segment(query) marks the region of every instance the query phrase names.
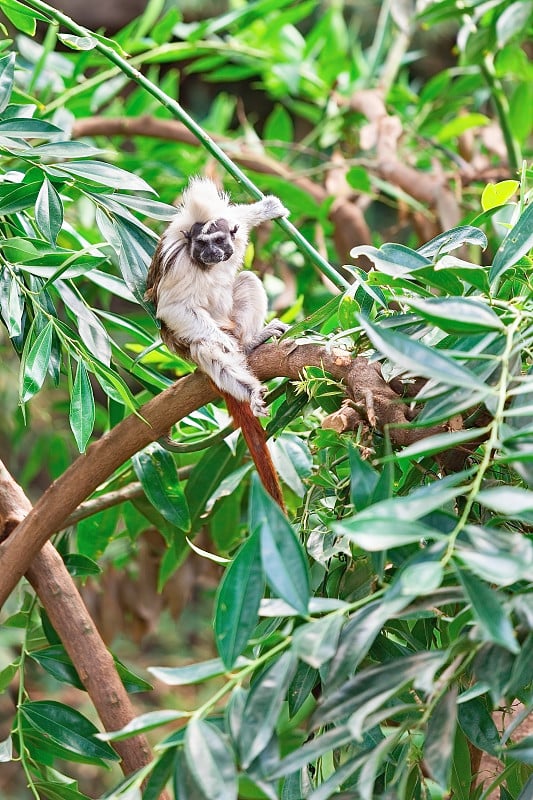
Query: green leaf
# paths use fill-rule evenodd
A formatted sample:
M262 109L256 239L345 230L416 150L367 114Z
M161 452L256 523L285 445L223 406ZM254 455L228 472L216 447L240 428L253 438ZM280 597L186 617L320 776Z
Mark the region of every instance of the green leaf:
M30 653L30 657L35 661L49 674L59 681L76 687L76 688L84 690L84 687L72 662L65 649L62 645L53 645Z
M18 2L18 0L2 0L2 11L12 24L20 31L30 36L34 36L36 29L36 19L45 20L46 18Z
M331 692L325 692L310 722L314 728L330 723L336 724L355 713L372 699L391 690L398 691L413 680L415 685L427 691L431 691L435 674L447 658L446 651L433 651L431 652L421 652L401 658L394 659L378 666L366 668Z
M125 170L105 162L93 160L86 160L82 162L71 162L55 163L51 172L60 174L64 172L98 184L116 189L143 191L154 193L153 189L141 178ZM0 135L2 133L0 124Z
M388 619L405 608L410 600L405 596L399 596L391 599L387 598L372 602L355 612L347 622L342 630L335 655L330 665L326 680L328 689L331 690L341 685L350 676L365 657L380 631Z
M505 180L494 184L487 184L482 193L481 200L481 204L484 211L503 205L513 196L519 187L519 182L515 180Z
M185 755L189 769L206 800L237 800L237 793L238 784L234 753L230 747L227 736L221 733L217 727L203 720L194 719L189 723L185 736Z
M364 509L370 504L379 479L379 474L370 464L367 460L363 459L358 449L350 442L348 445L348 450L350 470L350 498L353 505L357 511Z
M457 707L457 687L452 687L441 698L429 718L424 747L424 760L432 777L443 790L448 789L452 766L452 760L455 736Z
M397 365L414 375L435 379L440 384L468 388L487 394L491 391L477 376L465 367L435 349L415 340L396 330L392 331L374 324L360 315L358 319L360 324L375 348Z
M460 247L466 244L474 244L480 246L484 249L488 246L488 241L484 232L480 229L473 226L467 225L456 227L445 232L432 239L419 248L417 252L428 258L432 258L437 255L442 255Z
M50 360L52 340L53 326L50 320L37 337L29 350L26 349L30 339L29 335L26 342L22 360L22 376L20 392L20 398L23 403L27 401L37 393L43 384L48 368Z
M46 797L47 800L91 800L88 796L78 791L77 782L73 781L68 784L63 781L43 780L34 780L31 785L39 792L39 796Z
M38 732L40 737L50 741L65 750L69 759L86 763L100 764L104 760L119 761L120 757L108 744L99 741L94 737L99 731L89 720L77 711L63 704L53 701L34 701L21 704L19 711L31 728Z
M95 419L95 405L93 392L86 368L83 361L79 360L71 396L69 416L70 426L74 435L80 453L84 453L89 439L93 431Z
M442 433L424 438L406 447L395 454L395 460L399 462L405 460L419 458L438 453L442 453L449 449L454 448L464 443L481 439L486 429L475 428L465 430Z
M501 275L508 269L517 263L533 246L533 203L527 206L515 225L508 233L496 253L490 273L491 284L494 284Z
M296 655L303 661L312 667L317 669L330 660L335 654L340 633L345 621L343 617L338 615L329 615L301 626L297 628L293 635L293 645Z
M230 565L226 570L217 592L214 622L215 637L218 651L226 667L230 669L246 645L257 622L259 606L264 590L264 574L261 561L260 542L259 534L255 530L240 549Z
M10 54L0 59L0 114L4 111L10 100L14 79L15 53L10 53Z
M465 702L460 702L457 708L459 725L471 743L477 748L499 758L501 749L500 736L486 702L483 698L477 697Z
M504 752L509 758L529 765L533 765L533 734L525 737L520 741L515 743L507 748Z
M77 35L59 33L58 38L68 47L74 50L82 51L86 51L94 49L97 46L98 42L96 38L89 36L75 36Z
M385 244L379 249L369 245L363 245L355 247L350 251L350 255L354 258L363 255L370 259L374 264L377 270L386 274L399 277L409 275L413 272L427 267L432 264L425 255L402 245Z
M192 528L188 505L182 488L179 479L175 462L171 454L157 443L153 443L143 450L132 457L132 461L136 474L142 485L146 495L151 504L160 512L167 521L184 531L188 531Z
M42 234L51 244L55 244L58 235L63 223L63 208L61 199L58 193L50 181L45 177L35 205L35 219L38 227Z
M7 311L6 318L6 322L10 338L18 336L22 331L22 321L25 307L24 300L18 281L12 276L10 280Z
M239 748L242 766L246 769L265 748L270 741L289 687L296 670L296 660L294 655L290 650L271 663L268 667L254 683L248 695L243 712L242 724L239 734Z
M260 483L258 477L254 475L252 481L249 510L250 529L252 533L259 532L261 544L261 557L263 568L267 582L273 591L303 615L307 614L310 593L309 574L306 554L295 532L284 514L276 503L266 492Z
M490 120L486 115L479 113L467 113L467 114L456 116L450 121L441 126L436 134L436 140L441 143L446 142L452 139L460 136L466 131L475 128L486 126Z
M364 550L370 552L377 552L391 548L399 547L427 539L445 539L444 535L420 522L394 519L394 517L380 517L376 514L372 519L355 517L332 524L333 530L339 535L344 536Z
M122 741L142 733L161 727L169 722L184 718L189 716L188 712L177 711L164 709L145 713L138 716L133 719L120 729L97 734L97 738L101 741Z
M202 662L183 667L170 668L164 667L148 667L149 671L159 680L168 685L175 686L189 685L203 682L213 677L221 676L228 670L221 659L216 658ZM241 664L247 663L244 659Z
M504 485L482 490L476 495L476 500L499 514L512 516L513 517L518 516L524 512L533 512L533 491L514 486L502 486Z
M474 614L487 639L514 653L519 653L519 648L510 619L500 602L496 591L491 589L483 582L465 570L457 570L467 598L471 605Z
M33 138L44 139L51 138L64 133L60 128L48 122L42 120L25 117L16 117L0 120L0 136L4 136L10 138L33 139ZM5 12L5 7L3 4L2 8Z
M485 304L472 298L432 298L427 300L406 298L404 302L415 310L423 317L448 333L455 334L474 333L496 330L504 330L505 326L495 312Z
M533 3L527 0L519 0L506 7L498 16L496 20L496 34L498 47L501 49L515 36L524 32L530 19L533 9Z

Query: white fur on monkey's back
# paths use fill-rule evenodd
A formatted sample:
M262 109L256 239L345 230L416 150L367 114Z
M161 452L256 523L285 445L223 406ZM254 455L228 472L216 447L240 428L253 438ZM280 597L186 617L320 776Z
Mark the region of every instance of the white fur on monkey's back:
M176 216L163 234L149 270L146 296L155 303L157 316L162 322L161 336L169 348L193 360L211 379L220 390L250 404L256 415L266 413L263 398L264 388L247 367L246 354L272 336L281 334L287 327L275 320L265 327L267 300L263 286L254 274L247 271L237 274L242 266L250 230L264 221L284 216L288 213L277 197L269 196L250 204L231 204L227 195L219 192L212 180L194 177L185 191ZM231 234L231 245L233 252L229 258L202 269L191 257L190 230L198 223L202 223L202 230L208 232L211 224L222 219L227 221Z

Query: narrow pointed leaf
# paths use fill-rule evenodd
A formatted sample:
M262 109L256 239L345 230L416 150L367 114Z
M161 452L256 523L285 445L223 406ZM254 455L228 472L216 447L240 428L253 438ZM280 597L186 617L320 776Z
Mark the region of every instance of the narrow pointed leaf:
M491 284L495 282L501 274L518 262L533 246L533 202L526 207L516 224L508 233L496 253L490 273Z
M88 441L93 431L95 419L95 402L92 388L85 365L81 360L78 364L71 397L69 417L70 425L74 435L80 453L85 452Z
M392 331L376 325L359 315L359 323L367 334L374 347L394 363L414 375L435 379L441 384L473 389L479 391L490 392L489 388L473 373L450 357L397 331Z
M449 781L451 773L457 714L457 687L452 687L443 696L435 708L429 720L424 748L424 760L434 780L445 790L449 787Z
M136 474L142 485L146 495L151 504L158 510L167 521L184 531L190 530L191 523L188 505L178 477L177 469L173 457L157 443L152 444L132 457L132 461Z
M219 731L217 727L203 720L192 720L188 725L185 737L185 755L189 769L199 787L207 800L237 800L237 791L238 785L234 754L230 747L227 737Z
M0 113L4 111L9 102L13 86L14 78L15 52L10 54L0 59Z
M308 566L305 552L295 532L276 502L266 493L255 474L253 481L250 500L250 527L253 532L259 532L261 545L261 558L267 582L275 593L303 615L307 613L310 591Z
M214 625L217 648L222 660L228 669L232 667L246 645L257 623L259 607L264 590L264 574L261 561L260 543L259 534L255 531L239 550L233 561L227 569L217 591Z
M38 392L44 381L47 372L50 359L51 351L53 327L51 322L48 322L38 336L26 355L23 355L24 372L23 372L20 396L22 402L26 402Z
M296 669L296 660L292 652L287 652L282 655L267 668L253 685L248 695L243 713L242 723L239 735L239 747L243 767L247 768L269 743L273 733L284 701Z
M63 208L61 198L51 182L45 177L37 198L35 206L35 219L40 231L51 244L55 243L58 235L63 223Z
M507 613L500 602L497 593L488 587L484 582L465 570L458 570L460 580L462 584L467 598L471 605L475 616L487 639L514 653L519 652L519 647L515 637L513 627Z

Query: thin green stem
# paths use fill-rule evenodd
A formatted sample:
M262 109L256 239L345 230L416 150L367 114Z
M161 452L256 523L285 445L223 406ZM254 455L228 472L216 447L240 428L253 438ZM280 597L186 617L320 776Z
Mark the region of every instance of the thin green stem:
M452 557L456 539L466 523L468 519L473 505L481 488L485 475L493 460L493 453L499 443L501 426L504 421L506 403L508 396L508 386L512 376L509 369L514 343L514 336L520 324L520 317L517 317L507 330L506 335L507 340L505 349L500 358L501 368L497 393L497 404L490 427L490 435L484 446L484 452L476 474L473 480L460 518L450 536L446 552L443 558L443 564L448 563Z
M263 195L255 185L181 106L177 101L170 97L121 56L110 46L98 39L95 48L120 69L120 71L143 88L154 97L197 138L200 143L255 200L261 200ZM282 229L321 272L327 276L338 288L347 288L350 284L336 269L325 260L286 218L275 220ZM63 13L49 6L41 0L26 0L27 5L46 14L52 19L68 28L79 36L90 36L91 32L76 23Z
M195 711L193 717L198 718L205 716L223 697L255 670L264 663L270 660L289 646L292 638L288 637L287 638L238 671L233 677L207 701Z
M518 172L522 161L522 157L521 150L518 143L513 134L509 118L509 104L505 93L495 73L491 54L487 55L480 65L482 74L491 91L491 95L497 113L505 143L508 157L509 167L511 171Z

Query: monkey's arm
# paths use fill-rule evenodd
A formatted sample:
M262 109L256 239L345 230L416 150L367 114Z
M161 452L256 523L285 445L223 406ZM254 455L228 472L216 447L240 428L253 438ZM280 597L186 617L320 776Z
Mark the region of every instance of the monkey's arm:
M283 205L279 198L271 195L267 195L261 200L251 204L241 204L229 207L232 213L232 217L238 225L245 227L248 231L266 221L286 216L290 213Z
M265 326L265 319L267 311L267 298L265 290L259 278L251 272L245 271L236 276L233 295L233 306L231 317L235 324L235 335L240 341L244 351L248 353L273 336L280 336L288 329L287 325L279 320L273 320Z

